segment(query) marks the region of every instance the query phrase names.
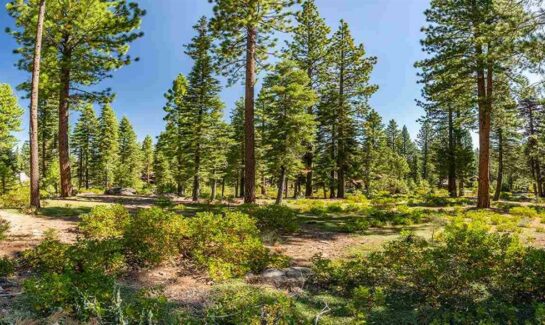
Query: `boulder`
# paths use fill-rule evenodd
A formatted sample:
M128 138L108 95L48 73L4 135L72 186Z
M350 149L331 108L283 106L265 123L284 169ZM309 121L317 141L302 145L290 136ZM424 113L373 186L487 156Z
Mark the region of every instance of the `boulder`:
M255 275L251 274L247 276L246 280L251 283L259 283L272 285L278 288L286 288L290 289L297 288L302 288L305 284L308 279L313 273L310 268L302 267L288 267L290 268L278 269L268 269L264 271L259 275Z
M105 192L106 195L120 195L129 196L134 195L136 194L136 190L132 188L126 188L116 187L112 187L114 188L107 189Z

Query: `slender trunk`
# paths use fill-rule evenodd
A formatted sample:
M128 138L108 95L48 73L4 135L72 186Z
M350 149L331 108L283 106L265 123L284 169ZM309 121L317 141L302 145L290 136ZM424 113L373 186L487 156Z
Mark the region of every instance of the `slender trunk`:
M70 72L71 57L71 53L66 51L63 55L60 76L61 89L59 99L59 126L58 135L60 173L61 185L61 197L68 197L72 195L71 172L69 148L69 140L68 136L69 128L69 106L70 84L71 70Z
M485 74L484 63L479 59L477 71L477 82L478 102L479 142L478 185L478 191L477 208L490 208L489 180L489 158L491 114L492 78L492 71L490 65L488 68L486 81ZM483 55L482 46L478 43L476 50L478 57Z
M449 105L448 114L448 150L449 154L448 163L448 189L450 197L457 197L456 180L456 165L455 148L454 131L453 110Z
M339 122L337 142L338 142L337 151L337 166L338 170L337 175L337 198L344 198L345 194L345 175L346 159L345 154L344 123L345 119L344 96L344 85L345 79L344 64L341 64L340 70L339 81ZM345 53L343 48L341 51L341 62L345 63Z
M462 174L459 179L459 185L458 189L459 193L459 197L463 197L465 194L464 179L464 175Z
M198 148L197 151L195 155L195 164L193 181L192 200L194 201L198 201L199 194L200 190L200 180L199 176L200 162L200 152Z
M240 197L244 197L245 189L245 170L243 167L240 172L240 177L239 188L240 192L238 196Z
M323 198L326 199L327 199L327 189L325 183L323 183L322 186L323 194Z
M225 190L225 177L222 178L221 194L221 200L225 199L224 198Z
M216 195L217 181L214 177L212 180L211 189L211 199L213 202L216 198Z
M262 172L261 179L261 194L264 198L265 197L267 193L266 190L266 181L265 172Z
M503 133L501 127L498 131L498 165L496 189L493 198L494 201L498 201L500 197L501 189L502 191L503 175Z
M287 199L288 198L288 194L289 180L287 177L283 177L285 178L284 193L284 197Z
M293 199L297 199L298 195L298 189L300 181L300 177L298 176L297 176L294 183Z
M78 170L77 174L78 182L78 188L82 188L83 186L83 149L80 149L79 151L78 164Z
M281 167L280 171L280 175L278 181L278 188L277 195L275 203L279 205L280 204L282 203L284 188L285 186L287 189L287 181L285 175L285 168L283 167Z
M245 93L245 113L244 118L245 140L245 180L244 203L255 203L255 180L256 172L255 149L254 109L254 91L256 75L255 68L255 63L256 59L255 55L257 40L257 31L255 27L247 27L247 33L246 56L246 70Z
M42 0L39 6L39 10L33 62L32 80L31 91L30 116L30 196L30 203L32 208L40 208L40 202L39 179L40 175L39 168L38 132L38 111L39 89L40 67L41 57L42 37L45 13L46 1Z

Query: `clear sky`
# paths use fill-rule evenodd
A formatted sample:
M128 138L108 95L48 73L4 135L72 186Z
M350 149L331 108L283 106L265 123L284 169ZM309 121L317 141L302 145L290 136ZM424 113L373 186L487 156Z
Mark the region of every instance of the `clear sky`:
M412 65L423 56L419 42L422 36L420 29L425 23L423 12L428 6L429 0L316 0L321 14L334 31L340 19L346 19L356 41L364 44L369 55L378 56L378 62L372 74L372 82L379 85L379 90L371 99L371 106L381 114L385 123L393 117L400 125L406 125L414 139L419 127L416 121L423 112L416 105L414 100L420 96L420 87L417 83L416 69ZM103 81L98 87L110 87L117 95L113 106L119 117L126 115L132 122L140 140L147 134L157 136L164 127L163 118L164 94L177 74L190 72L192 61L183 54L183 47L194 34L192 27L202 15L211 16L211 4L206 0L138 0L139 5L148 11L143 20L142 29L146 35L131 45L130 54L134 57L138 56L141 60L114 72L113 78ZM15 86L28 78L28 73L18 71L14 64L18 58L11 52L17 46L12 38L2 30L13 25L12 19L6 14L4 7L8 0L0 0L2 7L0 11L0 81ZM222 90L222 98L226 105L226 117L234 104L235 100L243 95L243 84L239 84ZM24 116L23 131L17 135L22 140L27 139L28 111ZM28 101L21 100L21 105L27 109Z

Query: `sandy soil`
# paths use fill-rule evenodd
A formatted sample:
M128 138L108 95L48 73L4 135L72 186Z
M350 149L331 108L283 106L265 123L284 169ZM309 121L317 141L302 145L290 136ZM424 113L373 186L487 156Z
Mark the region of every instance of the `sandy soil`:
M65 218L52 218L40 216L40 217L24 214L10 210L0 210L0 218L4 219L10 222L10 228L8 232L8 239L0 242L0 255L11 255L34 246L42 240L45 232L49 229L55 229L59 234L60 240L64 242L73 242L77 238L75 233L77 221Z

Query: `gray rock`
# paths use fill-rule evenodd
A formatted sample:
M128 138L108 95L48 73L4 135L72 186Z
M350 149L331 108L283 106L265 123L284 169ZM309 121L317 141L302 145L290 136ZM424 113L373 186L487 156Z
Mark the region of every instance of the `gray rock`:
M287 288L291 290L295 288L302 288L307 280L312 274L312 270L310 268L302 267L291 267L283 269L268 269L264 271L258 275L251 275L247 276L246 280L250 283L260 283L272 285L278 288Z

